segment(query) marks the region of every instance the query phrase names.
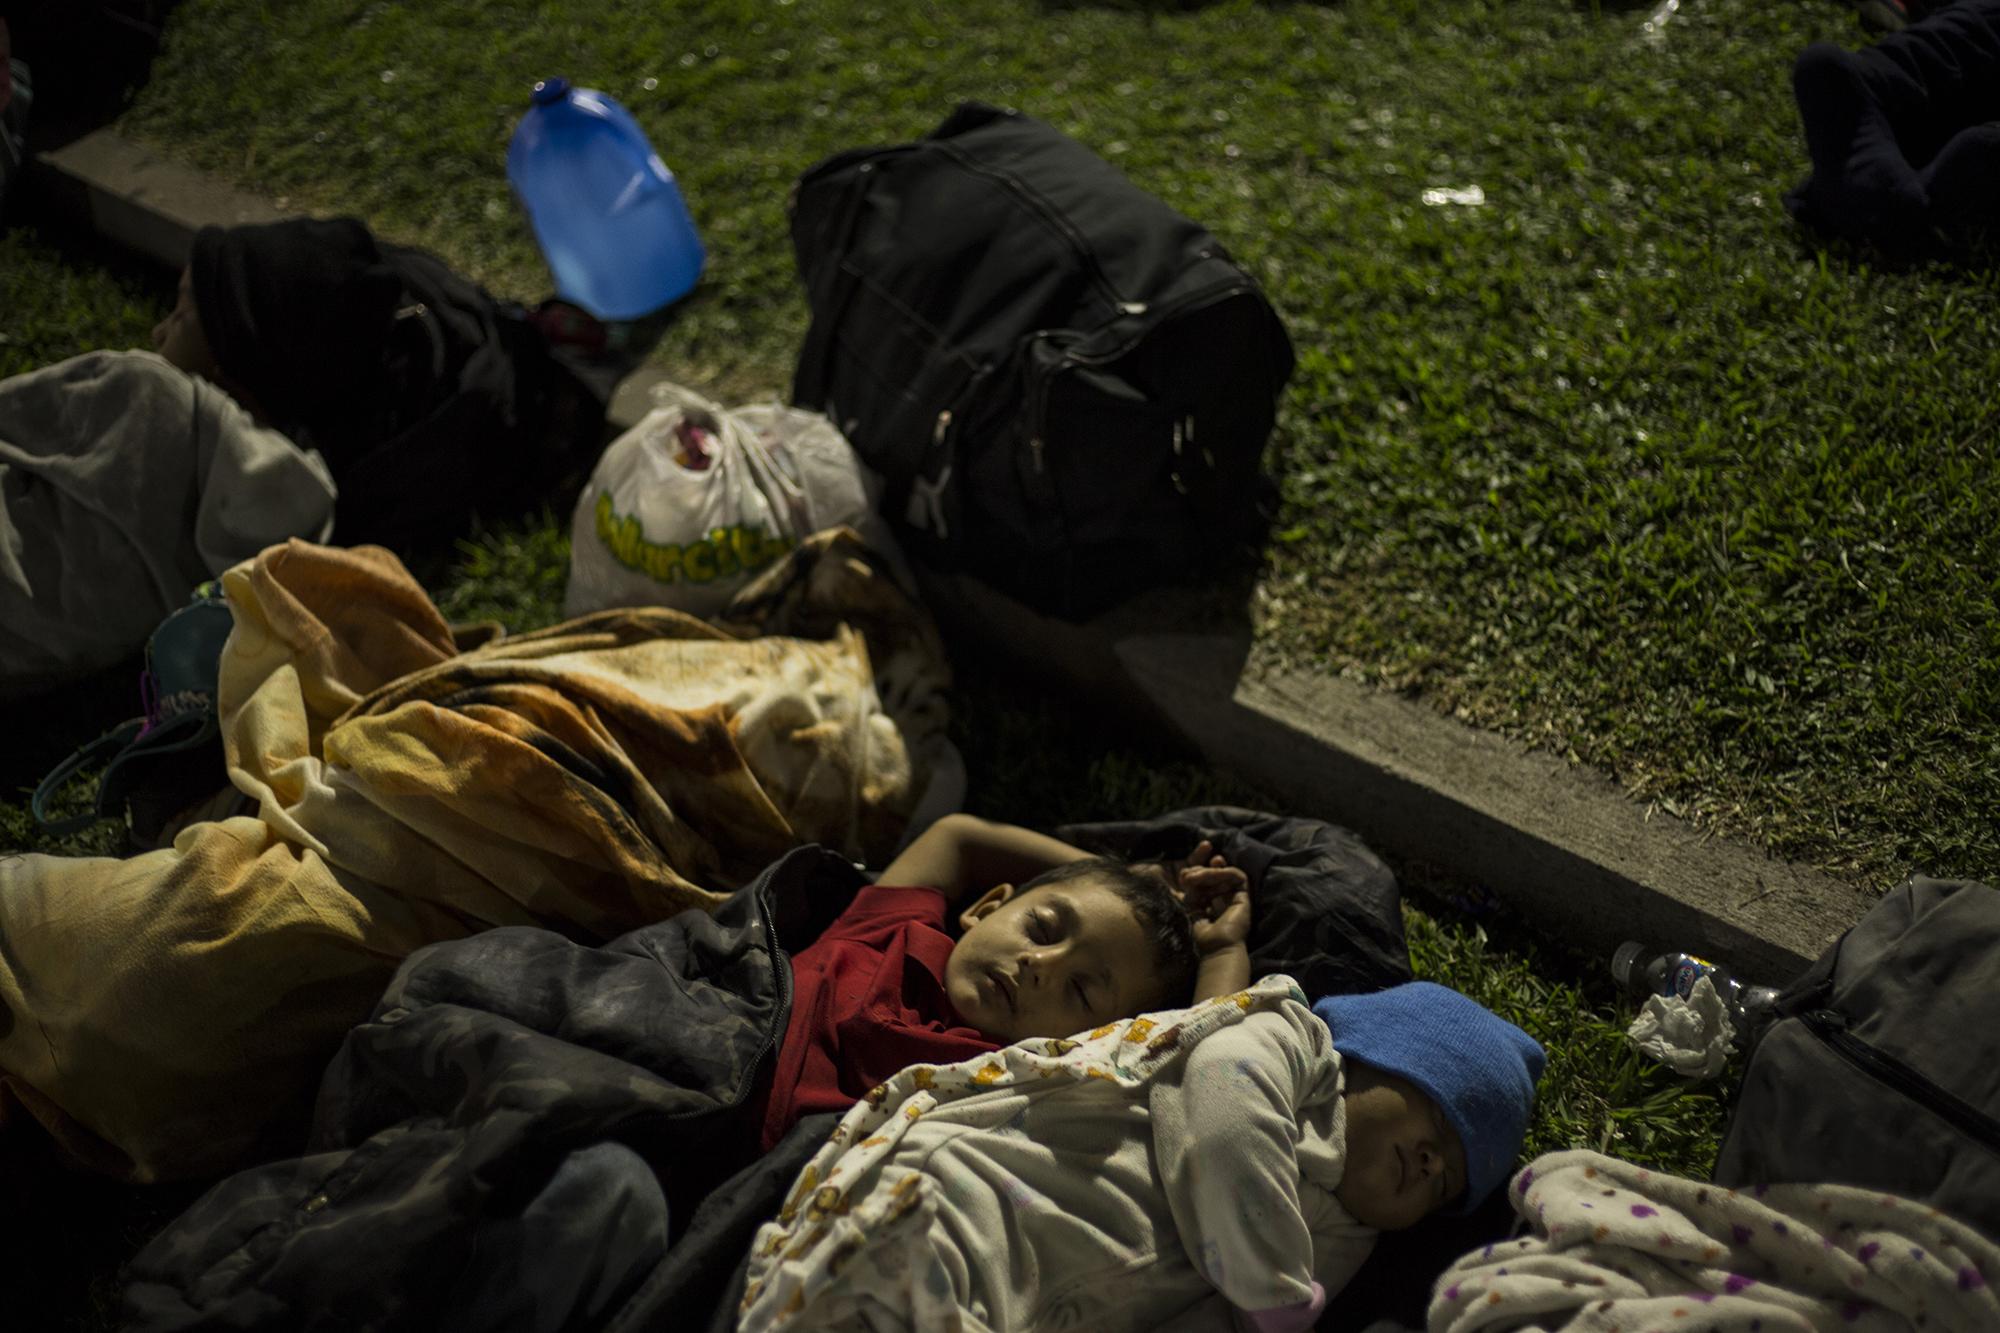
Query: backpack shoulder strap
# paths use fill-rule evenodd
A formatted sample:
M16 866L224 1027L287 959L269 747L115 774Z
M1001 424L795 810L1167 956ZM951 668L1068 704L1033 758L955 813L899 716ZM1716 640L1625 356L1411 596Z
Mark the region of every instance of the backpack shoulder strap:
M52 834L60 836L76 832L112 815L96 802L88 813L58 820L50 817L47 806L79 771L109 759L129 746L146 726L147 718L139 717L130 720L81 747L64 760L38 784L29 803L35 821Z

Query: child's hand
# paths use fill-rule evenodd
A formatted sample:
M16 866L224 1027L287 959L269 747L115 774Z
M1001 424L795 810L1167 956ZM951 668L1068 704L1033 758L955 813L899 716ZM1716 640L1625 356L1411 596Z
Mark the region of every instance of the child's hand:
M1196 847L1178 871L1176 891L1190 915L1195 943L1203 955L1245 944L1252 918L1248 877L1241 868L1229 866L1206 839Z

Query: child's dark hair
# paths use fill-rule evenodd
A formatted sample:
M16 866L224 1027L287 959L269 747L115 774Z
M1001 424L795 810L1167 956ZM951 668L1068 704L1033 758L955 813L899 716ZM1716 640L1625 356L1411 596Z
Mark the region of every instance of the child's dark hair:
M1128 905L1152 946L1153 960L1167 1003L1161 1007L1183 1007L1191 1001L1199 962L1188 913L1160 875L1135 868L1118 859L1099 857L1063 863L1020 884L1016 893L1025 893L1047 886L1088 879L1104 884Z

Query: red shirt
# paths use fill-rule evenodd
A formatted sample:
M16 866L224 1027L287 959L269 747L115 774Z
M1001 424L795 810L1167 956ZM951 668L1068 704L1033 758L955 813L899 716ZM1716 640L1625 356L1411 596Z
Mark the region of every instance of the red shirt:
M946 998L944 966L955 941L945 930L947 906L943 893L930 888L876 886L865 887L819 938L792 958L794 993L789 1022L776 1057L762 1123L761 1147L768 1152L801 1117L823 1111L845 1110L881 1082L910 1064L954 1062L996 1050L1001 1046L964 1024Z

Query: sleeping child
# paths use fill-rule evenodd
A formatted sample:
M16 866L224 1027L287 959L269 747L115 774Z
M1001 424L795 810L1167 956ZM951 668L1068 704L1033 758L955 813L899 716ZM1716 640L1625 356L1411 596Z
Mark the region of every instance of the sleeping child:
M1206 845L1168 872L1094 857L1060 840L1017 827L956 813L940 820L911 842L792 963L793 995L790 1019L774 1060L748 1106L767 1151L804 1115L845 1108L906 1066L948 1064L984 1055L1025 1038L1053 1038L1237 988L1248 981L1248 899L1243 871L1221 865ZM954 914L962 935L955 941L948 928ZM1193 914L1177 899L1188 893Z
M1457 992L1419 981L1371 994L1327 997L1311 1007L1288 977L1276 976L1192 1007L1104 1024L1066 1039L1033 1039L949 1066L921 1065L898 1073L851 1110L798 1179L780 1216L757 1232L738 1328L988 1330L1035 1328L1292 1330L1309 1328L1366 1257L1379 1230L1405 1228L1433 1213L1476 1208L1505 1177L1522 1144L1544 1053L1529 1035Z

